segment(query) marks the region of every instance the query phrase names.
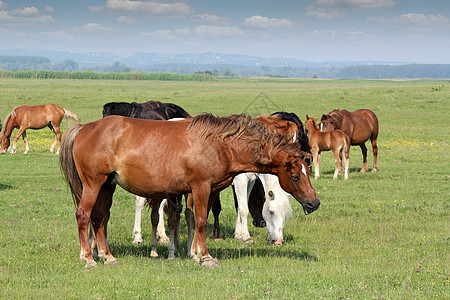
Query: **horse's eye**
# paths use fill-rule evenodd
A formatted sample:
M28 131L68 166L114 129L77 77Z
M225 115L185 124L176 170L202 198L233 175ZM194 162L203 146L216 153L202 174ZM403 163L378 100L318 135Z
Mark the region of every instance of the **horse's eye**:
M298 181L300 178L298 174L294 175L292 177L293 182L294 181Z

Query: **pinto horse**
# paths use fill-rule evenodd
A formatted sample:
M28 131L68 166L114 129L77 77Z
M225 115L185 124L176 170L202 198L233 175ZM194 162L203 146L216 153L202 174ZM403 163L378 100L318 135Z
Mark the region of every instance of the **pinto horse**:
M377 116L371 110L365 109L361 109L351 112L339 109L338 110L334 110L327 114L321 116L321 130L326 131L337 129L342 130L350 139L352 145L359 145L362 151L363 159L363 165L361 172L363 173L368 171L367 160L367 149L364 143L369 139L371 140L374 159L372 172L377 172L377 154L378 150L377 143L377 138L379 130L379 126Z
M108 264L116 264L116 260L110 252L106 239L112 197L117 183L126 190L137 195L153 199L161 199L177 195L189 193L192 199L188 203L188 208L195 207L195 232L190 252L194 260L206 266L218 266L218 261L209 255L206 245L206 233L207 213L218 193L231 184L233 177L242 172L257 172L270 173L278 176L281 186L302 204L305 214L311 213L319 207L320 202L310 182L308 168L301 158L304 153L297 144L290 143L284 136L268 131L262 123L243 115L226 117L215 117L209 114L204 114L197 117L175 122L157 121L111 116L83 125L78 124L70 128L64 135L61 150L60 161L64 176L68 183L77 207L76 215L81 249L80 258L86 262L86 267L97 267L90 250L88 230L90 220L95 234L99 251L98 255Z
M57 142L58 146L56 154L59 154L61 141L61 137L60 124L64 116L71 118L78 122L80 121L80 118L72 112L55 104L47 104L45 105L37 105L33 106L29 105L24 105L14 108L12 112L6 117L3 128L0 135L0 154L4 154L7 150L10 144L10 139L14 128L18 128L18 131L14 138L12 148L10 152L13 155L16 151L16 144L21 134L25 145L25 154L29 153L29 149L26 131L28 129L41 129L48 126L55 135L55 139L51 145L50 152L53 153Z
M315 173L315 179L318 179L320 175L319 173L320 155L321 151L325 151L332 150L335 160L335 170L333 179L337 179L338 174L342 164L340 153L342 150L345 166L344 179L348 179L349 167L349 155L350 139L345 133L340 130L335 130L328 132L323 132L318 129L316 123L318 118L314 119L306 115L305 128L309 136L309 143L312 151Z

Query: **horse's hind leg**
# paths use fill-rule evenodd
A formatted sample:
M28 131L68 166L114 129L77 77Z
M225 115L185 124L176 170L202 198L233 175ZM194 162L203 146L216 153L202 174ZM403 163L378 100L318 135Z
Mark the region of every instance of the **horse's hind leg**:
M212 207L212 210L214 218L213 235L213 236L215 239L219 239L220 237L220 231L219 216L222 208L221 207L220 196L217 196L217 198L214 203Z
M159 208L161 204L162 200L158 200L152 199L151 202L152 211L151 213L152 233L151 248L151 252L150 257L154 258L158 257L157 250L157 228L159 220Z
M341 149L337 148L339 149L333 149L332 151L334 155L335 161L335 169L333 177L333 179L337 179L340 168L342 168L342 162L340 156L340 151Z
M314 169L315 175L315 179L318 179L320 175L319 164L320 166L320 155L318 150L316 149L311 149L313 157Z
M169 254L168 258L170 259L174 259L175 257L175 253L179 244L179 231L180 213L177 212L177 208L174 204L174 201L181 204L181 201L178 201L181 196L177 196L170 199L168 199L168 224L170 240L169 247Z
M167 199L164 199L161 203L159 207L159 220L157 228L157 239L162 243L167 243L169 242L169 238L167 236L165 231L164 220L164 208L167 202Z
M132 243L135 244L142 243L143 239L141 233L141 226L142 212L144 208L147 201L147 199L143 197L137 196L136 195L135 204L135 221L133 231L133 235L134 239Z
M98 195L100 188L92 188L86 185L83 188L82 196L76 212L76 215L78 227L80 244L80 259L86 261L85 268L96 267L97 263L93 259L89 241L88 229L92 211Z
M194 226L195 218L194 220L193 206L192 208L193 202L193 198L192 193L189 193L186 197L185 195L186 201L185 218L186 220L188 232L187 247L187 256L189 257L193 257L192 253L193 239Z
M363 173L367 172L368 171L367 160L367 149L365 145L365 143L363 143L359 145L362 151L363 159L363 166L360 172Z
M54 154L54 150L57 143L58 143L57 151L56 154L59 154L61 141L61 136L60 127L58 126L54 126L50 123L48 126L50 129L55 135L55 137L51 145L50 149L50 153Z
M372 172L376 172L378 171L377 166L377 155L378 149L377 144L377 140L378 139L374 138L372 140L371 138L373 154L374 158L374 162Z
M112 197L115 190L115 185L105 184L101 189L98 196L96 204L92 210L91 219L92 224L96 238L98 246L98 257L103 260L105 265L113 265L117 263L117 261L110 252L107 240L107 224L109 220L110 213L110 209L112 202Z

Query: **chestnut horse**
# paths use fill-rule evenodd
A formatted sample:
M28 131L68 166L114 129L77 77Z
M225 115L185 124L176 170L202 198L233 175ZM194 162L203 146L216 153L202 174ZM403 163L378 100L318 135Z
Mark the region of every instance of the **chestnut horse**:
M56 154L59 154L61 141L61 137L60 124L64 116L71 118L78 122L80 121L80 118L74 113L55 104L47 104L45 105L37 105L33 106L29 105L24 105L16 107L6 118L4 123L4 127L0 135L0 154L4 154L7 150L10 144L11 135L14 128L18 128L18 131L14 138L13 145L10 153L13 154L16 152L16 145L19 137L22 135L25 146L25 154L29 153L29 149L26 132L27 129L41 129L48 126L55 135L55 139L51 145L50 152L53 153L56 144L58 141L58 146Z
M350 139L352 145L359 145L362 151L363 159L363 166L361 170L363 173L368 171L367 160L367 149L364 143L369 139L371 140L374 159L372 172L377 172L377 154L378 150L377 143L377 139L379 128L378 119L374 112L368 109L361 109L351 112L339 109L332 111L326 115L322 115L321 120L321 131L328 131L338 129L342 130Z
M308 169L301 157L303 153L297 144L292 144L284 136L269 132L260 122L243 115L218 118L208 114L204 114L197 117L175 122L158 121L111 116L83 125L78 124L70 128L64 135L61 150L60 161L64 176L68 183L77 207L76 215L81 249L80 258L86 262L86 267L96 267L89 244L88 226L90 220L95 233L100 257L108 264L115 264L116 260L111 254L106 240L109 215L116 184L137 195L154 199L163 199L169 196L190 193L192 201L188 200L188 207L192 207L191 201L195 208L195 233L190 252L194 260L206 266L218 266L217 260L210 256L206 247L206 231L207 213L218 193L231 184L233 177L241 172L262 172L277 175L284 190L290 193L302 204L305 214L311 213L319 207L320 202L309 180Z
M338 174L342 164L340 152L342 150L344 162L345 164L344 179L348 179L349 167L349 155L350 139L345 133L340 130L335 130L328 132L322 132L317 128L316 121L318 118L313 119L307 115L306 116L305 128L309 136L309 143L313 157L315 175L315 179L318 179L320 175L319 173L320 155L321 151L325 151L332 150L335 160L335 170L333 179L337 179Z

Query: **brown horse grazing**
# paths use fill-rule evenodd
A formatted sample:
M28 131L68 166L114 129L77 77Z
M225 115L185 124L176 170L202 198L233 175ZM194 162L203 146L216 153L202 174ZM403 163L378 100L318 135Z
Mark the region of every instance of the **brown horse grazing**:
M106 240L107 233L106 229L116 184L137 195L153 199L161 199L169 196L190 193L192 200L188 200L188 208L193 203L195 210L195 233L191 249L193 259L206 266L217 266L217 260L210 256L206 247L206 234L207 213L218 193L231 184L233 177L242 172L260 172L278 175L281 186L301 203L306 215L319 208L320 202L309 180L308 169L301 157L303 153L297 144L293 144L281 135L268 132L261 123L243 115L219 118L206 114L196 117L175 122L157 121L111 116L83 125L72 126L64 135L61 148L60 162L63 172L78 208L76 212L81 250L80 258L86 262L86 267L93 267L97 265L92 256L89 243L88 226L91 221L97 241L99 257L105 260L105 264L115 264L116 260L110 252Z
M377 116L371 110L365 109L361 109L351 112L339 109L332 111L326 115L322 115L321 120L321 130L326 131L337 129L341 130L350 137L351 145L359 145L362 151L363 159L363 166L361 170L363 173L368 171L367 160L367 149L364 143L369 139L371 140L374 159L374 162L372 172L377 172L377 154L378 150L377 143L377 139L379 128Z
M55 135L55 139L51 145L50 152L53 153L56 144L58 141L58 146L56 154L59 154L61 141L61 137L60 124L64 116L71 118L79 122L80 118L74 113L55 104L48 104L35 106L27 105L17 106L6 118L4 123L4 127L0 135L0 154L4 154L7 150L10 144L11 135L14 128L18 128L18 131L14 138L13 145L10 153L13 154L16 152L16 145L19 137L22 135L25 146L25 154L29 153L29 149L26 132L27 129L41 129L48 126Z
M344 175L344 179L348 179L349 167L349 157L350 139L345 133L340 130L335 130L328 132L321 132L317 127L316 122L318 118L313 119L307 115L306 116L305 128L309 136L309 143L313 157L315 173L315 179L318 179L320 175L319 173L320 155L321 151L325 151L332 150L335 158L335 170L333 179L337 179L338 174L342 164L340 153L342 151L344 158L345 168Z

